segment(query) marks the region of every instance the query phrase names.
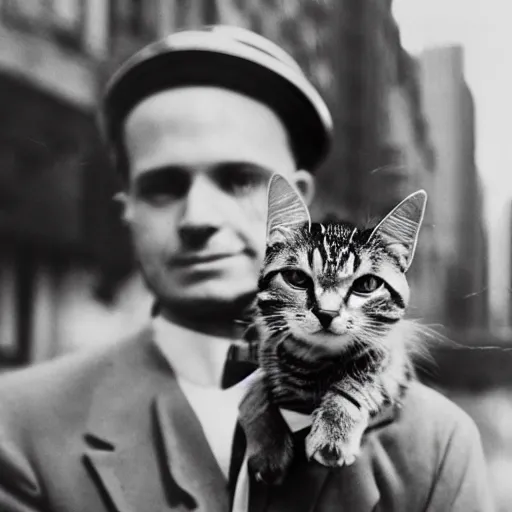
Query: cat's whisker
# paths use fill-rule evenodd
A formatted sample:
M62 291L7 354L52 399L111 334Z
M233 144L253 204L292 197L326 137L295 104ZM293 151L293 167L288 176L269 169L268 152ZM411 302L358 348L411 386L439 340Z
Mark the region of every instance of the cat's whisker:
M382 333L381 331L375 330L371 328L365 328L360 330L364 333L365 339L373 343L383 344L382 343L382 339L381 341Z

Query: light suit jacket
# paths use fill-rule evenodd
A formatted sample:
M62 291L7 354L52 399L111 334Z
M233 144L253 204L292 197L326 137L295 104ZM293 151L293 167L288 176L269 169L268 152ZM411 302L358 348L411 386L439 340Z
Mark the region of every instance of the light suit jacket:
M0 377L0 511L5 512L134 512L195 511L224 512L229 509L227 484L207 443L198 420L177 384L169 367L152 342L152 335L149 329L129 340L91 352L79 353ZM484 461L478 432L471 419L456 406L434 391L419 384L412 387L400 414L393 412L381 418L365 436L362 454L354 465L337 469L329 469L298 456L285 483L281 487L269 488L251 481L249 512L318 511L486 512L492 509L487 489Z

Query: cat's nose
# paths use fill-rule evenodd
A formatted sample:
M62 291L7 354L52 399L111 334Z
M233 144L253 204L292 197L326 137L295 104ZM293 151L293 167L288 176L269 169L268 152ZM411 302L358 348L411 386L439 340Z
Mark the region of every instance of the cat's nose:
M328 310L324 309L314 308L313 312L318 319L323 328L326 329L329 327L333 320L340 312L336 310Z

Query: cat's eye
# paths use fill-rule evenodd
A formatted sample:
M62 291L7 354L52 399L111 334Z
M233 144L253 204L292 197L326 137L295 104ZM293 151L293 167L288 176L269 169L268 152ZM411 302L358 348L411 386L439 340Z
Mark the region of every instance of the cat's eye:
M383 280L376 276L369 274L361 277L355 280L352 286L352 291L359 294L369 294L375 291L380 288L384 284Z
M292 287L302 289L306 289L310 286L311 282L311 278L304 272L300 270L293 269L282 270L281 274L284 280Z

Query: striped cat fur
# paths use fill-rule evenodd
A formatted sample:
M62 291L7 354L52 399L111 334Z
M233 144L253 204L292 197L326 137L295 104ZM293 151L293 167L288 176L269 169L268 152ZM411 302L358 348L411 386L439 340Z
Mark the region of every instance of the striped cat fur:
M258 285L259 290L255 305L255 323L258 334L261 376L252 386L240 407L240 421L246 433L250 468L257 479L272 484L279 484L285 477L294 455L293 438L278 408L282 407L312 414L312 427L306 439L305 450L306 456L328 466L340 466L353 463L359 454L362 437L371 419L386 405L399 403L413 374L412 360L417 338L416 325L404 318L409 299L409 289L405 275L411 264L426 204L426 192L419 191L409 196L396 207L373 229L360 229L347 222L311 223L308 209L295 189L282 176L274 175L269 185L268 206L267 250Z

